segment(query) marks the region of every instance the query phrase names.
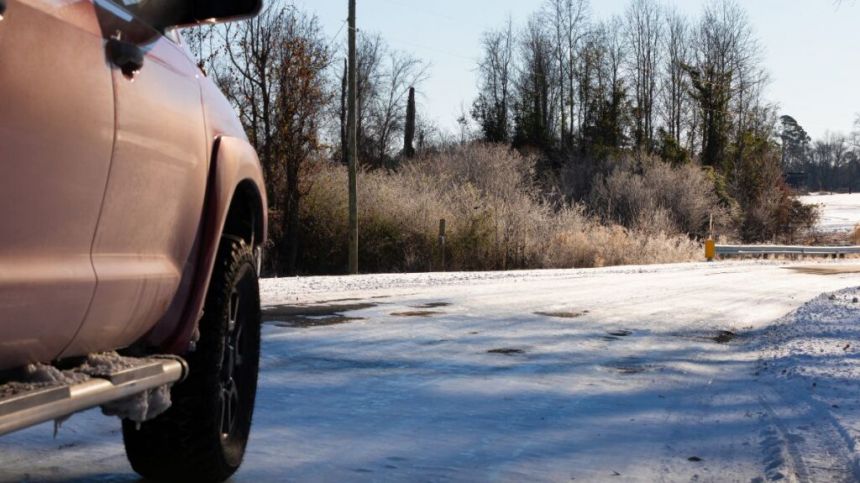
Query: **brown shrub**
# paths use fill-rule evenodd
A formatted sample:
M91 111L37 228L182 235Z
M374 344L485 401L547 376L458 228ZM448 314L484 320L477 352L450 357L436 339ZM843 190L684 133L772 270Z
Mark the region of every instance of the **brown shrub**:
M720 202L712 182L701 168L690 163L674 167L654 157L644 155L638 158L628 157L619 160L608 176L597 175L589 202L595 212L605 220L653 234L672 234L680 232L699 238L707 236L712 215L718 231L727 232L730 221L727 211Z
M577 205L551 206L534 196L533 176L535 160L500 146L475 144L453 148L433 156L409 162L397 172L372 171L359 173L360 267L363 272L415 271L440 270L442 257L438 240L439 219L447 221L445 260L447 270L493 270L497 269L586 267L638 263L655 263L696 259L700 256L698 245L687 238L665 230L658 233L645 229L604 226ZM344 166L325 163L308 179L302 211L303 237L301 259L304 271L316 273L339 273L346 267L347 225L347 176Z

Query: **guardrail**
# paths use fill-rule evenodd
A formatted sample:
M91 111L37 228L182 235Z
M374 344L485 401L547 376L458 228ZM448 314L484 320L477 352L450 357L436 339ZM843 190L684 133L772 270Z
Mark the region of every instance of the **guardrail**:
M860 254L860 246L803 246L781 245L716 245L711 239L705 242L705 254L708 261L712 260L717 256L769 255L800 255L823 256L842 256L852 254Z

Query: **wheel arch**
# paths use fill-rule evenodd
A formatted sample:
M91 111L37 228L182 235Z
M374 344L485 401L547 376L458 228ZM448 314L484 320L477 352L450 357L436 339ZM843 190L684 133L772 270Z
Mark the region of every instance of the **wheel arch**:
M264 218L263 200L255 182L249 179L243 179L236 187L229 206L221 235L230 235L242 238L247 244L255 248L259 247L266 237L266 230Z
M266 193L261 167L255 151L245 139L229 136L216 137L213 147L201 226L197 261L195 268L194 280L182 318L170 336L160 346L165 352L180 354L188 350L198 335L197 330L219 250L221 239L225 236L241 238L255 250L259 265L262 249L267 237L268 222Z

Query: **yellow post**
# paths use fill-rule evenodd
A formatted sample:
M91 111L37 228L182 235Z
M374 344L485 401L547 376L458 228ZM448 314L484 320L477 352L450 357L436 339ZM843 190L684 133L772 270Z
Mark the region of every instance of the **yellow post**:
M705 241L705 256L708 261L713 261L715 257L716 253L715 241L710 238Z

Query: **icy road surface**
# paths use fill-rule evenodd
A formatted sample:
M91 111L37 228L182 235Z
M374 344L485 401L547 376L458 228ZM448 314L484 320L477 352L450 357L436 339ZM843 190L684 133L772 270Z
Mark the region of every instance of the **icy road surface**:
M855 481L860 477L855 442L860 433L860 301L860 264L736 262L732 263L495 273L394 275L267 280L263 284L266 319L258 406L246 462L233 481L643 481ZM54 440L50 423L0 439L0 481L136 481L123 453L118 421L91 411L68 420Z

